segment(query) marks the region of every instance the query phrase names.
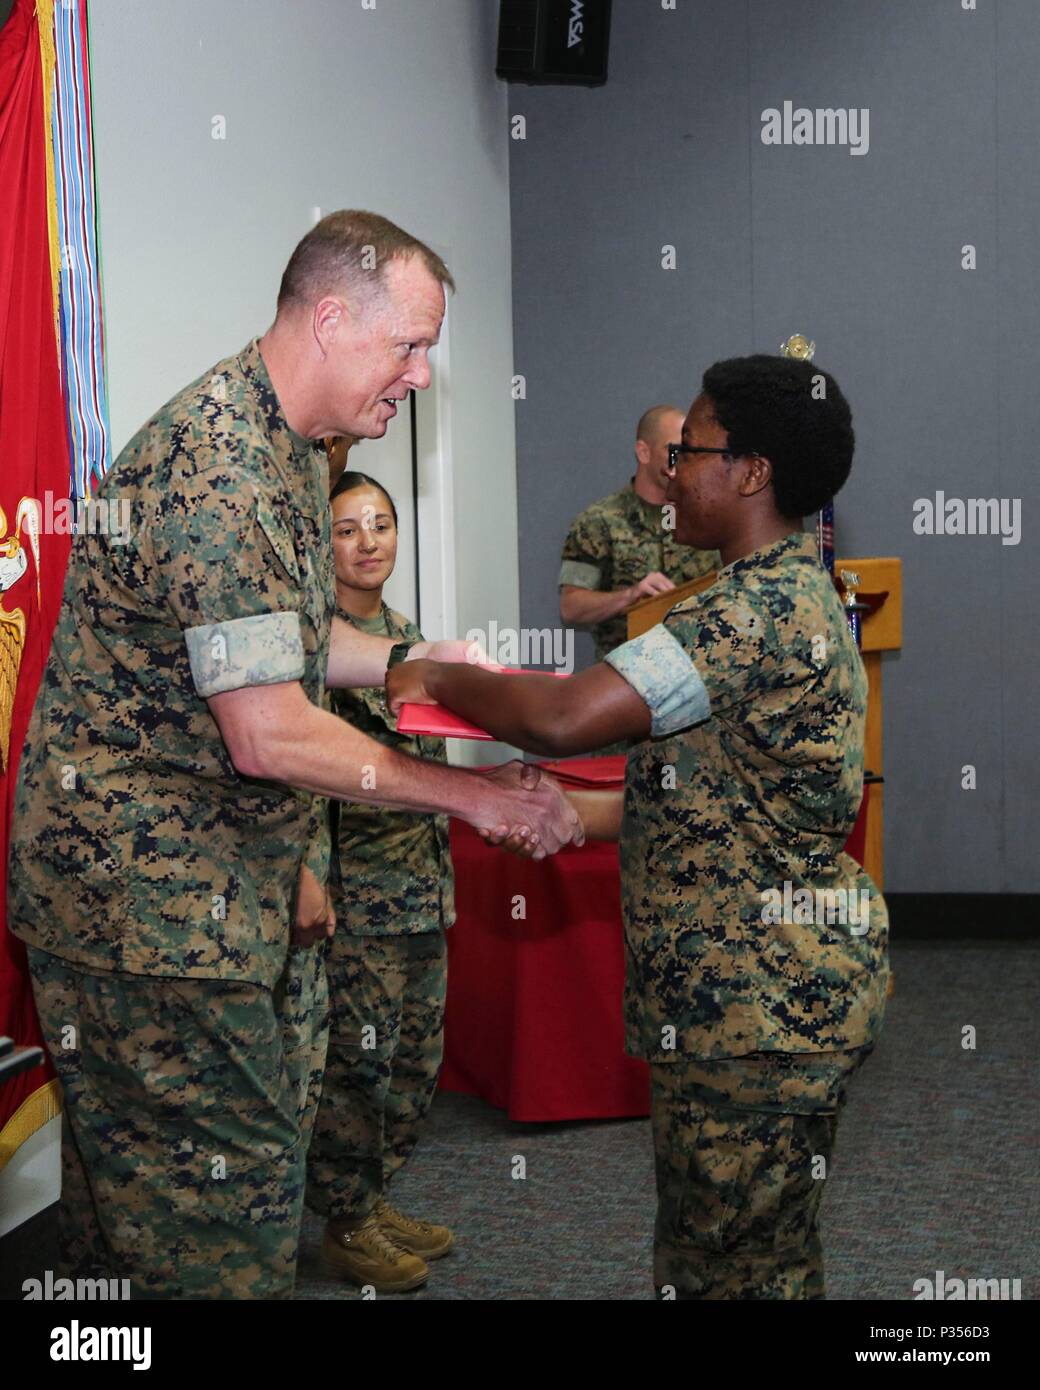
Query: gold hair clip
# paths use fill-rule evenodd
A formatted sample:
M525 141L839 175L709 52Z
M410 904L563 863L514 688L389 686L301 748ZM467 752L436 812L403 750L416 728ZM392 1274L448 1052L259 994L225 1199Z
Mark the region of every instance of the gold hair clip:
M783 356L798 360L812 361L816 348L815 342L811 342L803 334L794 334L784 343L780 347L780 352Z

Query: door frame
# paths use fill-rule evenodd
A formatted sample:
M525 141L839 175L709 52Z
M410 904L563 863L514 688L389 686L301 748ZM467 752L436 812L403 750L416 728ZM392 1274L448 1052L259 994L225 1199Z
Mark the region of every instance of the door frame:
M447 305L439 342L431 362L431 384L427 390L416 394L415 431L416 467L415 515L418 544L417 582L419 605L418 622L425 637L431 640L457 637L458 610L456 585L453 442L451 402L451 305ZM450 265L450 251L437 246L437 253Z

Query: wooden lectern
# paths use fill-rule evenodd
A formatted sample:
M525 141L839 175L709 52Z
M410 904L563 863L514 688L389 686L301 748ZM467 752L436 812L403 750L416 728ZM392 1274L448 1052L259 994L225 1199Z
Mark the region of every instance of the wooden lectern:
M902 576L900 558L885 557L835 560L835 574L840 576L842 570L853 571L858 577L855 593L868 610L862 613L861 650L868 680L868 703L865 746L865 770L883 779L882 734L882 652L900 650L902 643ZM717 575L712 573L677 587L666 594L643 600L627 610L628 638L636 637L658 623L675 604L710 587ZM883 891L883 780L872 784L868 801L864 867L879 889Z

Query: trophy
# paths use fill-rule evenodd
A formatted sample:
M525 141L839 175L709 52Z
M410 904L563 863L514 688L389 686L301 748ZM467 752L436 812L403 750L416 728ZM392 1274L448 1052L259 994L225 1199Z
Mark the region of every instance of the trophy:
M844 588L843 604L848 625L858 647L861 646L861 613L872 611L872 604L861 602L856 592L860 585L860 575L854 571L842 569L839 574Z

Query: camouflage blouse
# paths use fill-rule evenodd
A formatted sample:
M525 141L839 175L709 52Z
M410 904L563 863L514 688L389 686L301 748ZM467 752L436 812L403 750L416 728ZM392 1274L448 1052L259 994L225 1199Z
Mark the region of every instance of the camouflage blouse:
M448 817L398 811L360 803L332 802L330 809L333 849L330 878L338 932L354 935L406 935L441 930L455 921L454 882L449 848ZM363 733L408 755L444 762L447 758L444 739L400 735L388 710L383 687L331 691L333 711ZM354 618L338 607L336 613L362 631L399 640L422 641L417 627L383 602L379 616L369 620Z
M797 533L728 565L711 588L673 608L662 623L618 648L606 660L635 688L652 712L652 734L629 752L621 844L622 894L627 950L626 1015L628 1049L655 1062L737 1056L756 1051L800 1053L858 1048L874 1041L883 1013L887 980L887 915L884 900L866 873L843 850L861 804L867 685L865 672L831 579L818 563L813 538Z
M311 702L324 704L334 590L326 465L310 441L288 428L256 341L179 392L126 445L99 489L99 498L130 502L129 534L80 533L74 539L58 623L24 747L14 809L10 865L9 917L21 940L89 969L178 977L219 978L273 986L285 966L296 883L304 854L317 844L319 797L243 776L234 767L206 700L218 693L298 679Z

